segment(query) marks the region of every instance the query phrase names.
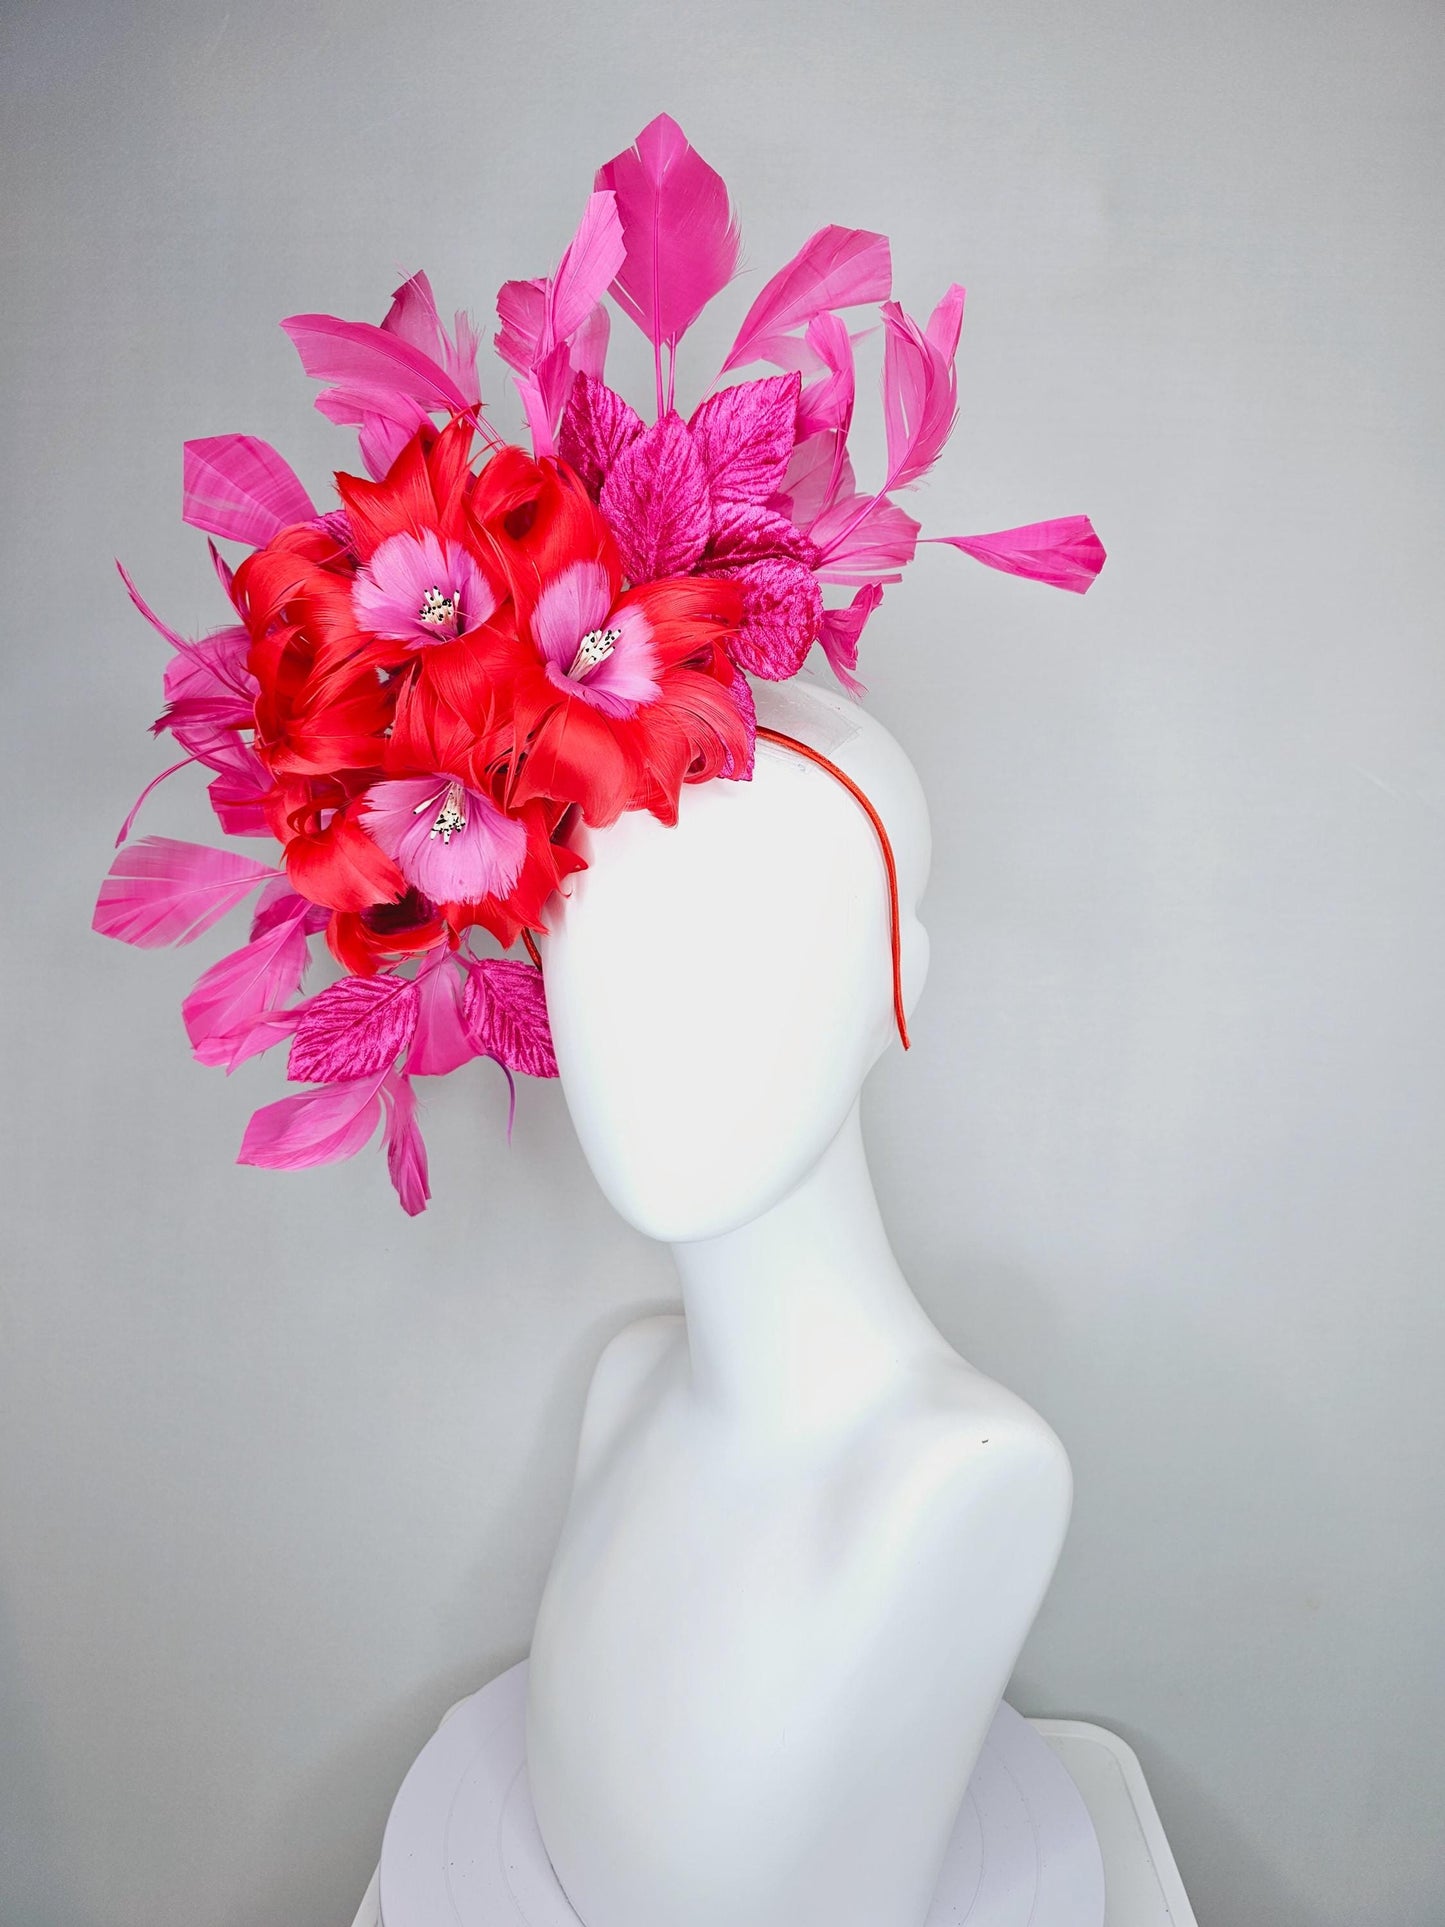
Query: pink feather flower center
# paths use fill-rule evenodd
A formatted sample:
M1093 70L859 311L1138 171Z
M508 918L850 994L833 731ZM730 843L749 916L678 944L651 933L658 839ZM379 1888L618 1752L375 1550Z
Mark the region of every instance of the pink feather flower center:
M358 574L351 593L359 626L384 639L398 641L416 650L455 639L489 619L498 604L495 594L475 558L461 545L426 531L420 536L400 532L381 543Z
M525 826L498 809L489 798L455 778L440 774L383 781L367 791L361 820L370 837L394 860L407 882L434 903L473 902L510 892L523 867L527 846Z
M611 577L599 561L580 561L563 570L544 587L532 612L532 632L551 683L614 719L625 719L659 695L658 661L651 627L641 609L633 605L613 609Z

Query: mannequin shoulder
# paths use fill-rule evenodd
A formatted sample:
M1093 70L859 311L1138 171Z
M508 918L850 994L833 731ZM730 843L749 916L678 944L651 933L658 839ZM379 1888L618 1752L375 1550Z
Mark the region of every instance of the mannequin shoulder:
M1020 1397L957 1359L930 1370L906 1412L887 1426L888 1444L875 1461L888 1478L905 1481L917 1504L926 1513L1025 1505L1066 1520L1072 1503L1072 1474L1065 1448L1049 1424Z
M577 1465L579 1478L595 1465L644 1404L650 1385L686 1353L685 1323L681 1313L660 1313L637 1319L615 1334L603 1349L593 1373L584 1410Z

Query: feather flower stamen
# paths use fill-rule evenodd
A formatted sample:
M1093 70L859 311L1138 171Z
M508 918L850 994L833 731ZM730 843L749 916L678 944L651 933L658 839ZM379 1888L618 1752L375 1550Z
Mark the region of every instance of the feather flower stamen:
M572 680L582 680L594 669L614 654L616 646L623 636L620 628L591 629L581 640L571 664L566 673Z

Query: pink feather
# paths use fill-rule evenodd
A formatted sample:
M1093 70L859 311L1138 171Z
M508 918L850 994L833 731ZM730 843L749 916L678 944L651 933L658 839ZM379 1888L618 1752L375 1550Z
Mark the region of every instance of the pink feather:
M740 236L723 179L696 153L675 121L663 113L651 122L632 145L597 171L595 187L614 192L626 251L625 260L611 287L615 300L655 346L674 348L710 300L726 285L736 271Z
M414 981L384 974L371 977L345 977L310 1000L291 1051L286 1075L293 1081L330 1083L365 1076L389 1066L410 1041L417 1022L419 995Z
M427 411L466 412L478 406L479 394L474 367L468 372L455 357L451 369L401 335L379 325L346 321L323 314L305 314L288 317L280 324L295 346L308 376L340 390L363 395L370 390L378 399L394 395Z
M92 925L97 932L140 947L159 947L193 941L265 881L280 874L276 869L231 852L162 837L149 837L125 849L116 858L100 890Z
M241 744L241 756L236 766L225 769L208 785L209 800L223 832L230 835L249 836L266 836L272 833L263 802L274 787L272 778L252 748Z
M1104 566L1106 551L1087 516L1073 516L972 537L930 537L924 539L949 545L997 570L1080 594L1087 591Z
M302 916L284 920L207 969L182 1004L183 1020L197 1060L204 1064L231 1067L235 1046L234 1033L248 1031L256 1019L269 1014L299 991L309 957L309 945Z
M417 977L418 1003L417 1022L404 1070L409 1075L445 1075L477 1055L477 1047L466 1027L463 1010L467 980L466 969L451 956L443 954L439 961L423 969Z
M883 597L882 585L873 581L859 588L848 608L825 611L818 640L831 669L842 686L854 697L862 697L866 688L855 676L861 632Z
M937 459L952 430L956 415L956 382L951 351L947 354L893 301L882 308L886 332L883 383L888 472L883 492L912 485L923 477ZM961 313L963 291L955 286L949 289L934 317L941 338L946 340L955 297Z
M190 645L187 638L182 636L159 618L142 596L125 566L117 558L115 565L133 605L150 625L177 650L187 649Z
M424 1210L430 1196L427 1156L417 1117L417 1099L409 1077L396 1072L386 1077L380 1089L386 1110L385 1146L390 1177L404 1210L412 1217Z
M272 1169L300 1169L349 1158L363 1149L375 1133L381 1114L381 1089L386 1071L286 1097L258 1110L248 1122L237 1162Z
M913 559L921 525L887 497L881 496L844 498L824 511L807 531L822 552L818 573L822 581L843 584L898 581L901 569Z
M816 316L842 308L888 300L891 289L891 257L886 236L829 225L810 238L796 256L767 283L747 313L723 369L724 373L758 359L772 359L766 339L810 323Z
M198 529L261 548L285 527L313 520L317 513L309 495L284 458L262 440L244 435L224 435L185 442L183 458L183 521Z

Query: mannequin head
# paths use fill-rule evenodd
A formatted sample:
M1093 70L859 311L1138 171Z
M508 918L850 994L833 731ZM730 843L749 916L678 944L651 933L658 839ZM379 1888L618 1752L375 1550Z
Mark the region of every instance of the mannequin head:
M876 833L857 803L830 775L787 749L760 741L751 783L716 781L683 790L678 824L670 829L639 811L600 832L579 829L575 844L589 866L552 905L543 952L549 1007L562 1084L582 1147L605 1194L624 1218L650 1236L675 1243L715 1236L752 1221L788 1194L812 1168L843 1124L869 1069L894 1037L887 884ZM898 869L905 1004L911 1012L927 972L928 942L915 910L926 881L931 843L926 808L913 766L880 724L839 694L802 682L758 688L759 721L817 748L863 788L887 827Z

